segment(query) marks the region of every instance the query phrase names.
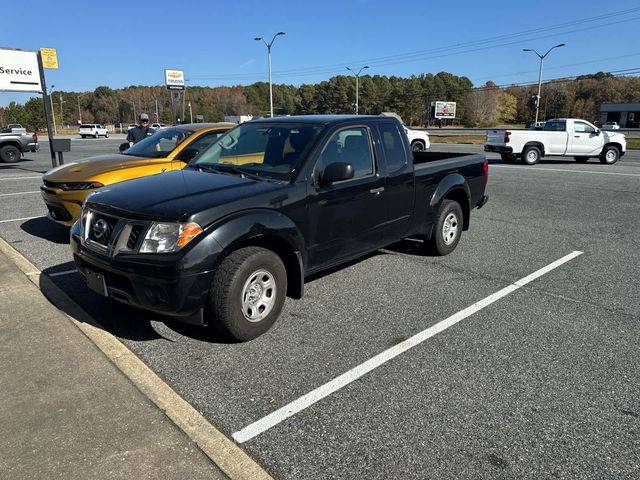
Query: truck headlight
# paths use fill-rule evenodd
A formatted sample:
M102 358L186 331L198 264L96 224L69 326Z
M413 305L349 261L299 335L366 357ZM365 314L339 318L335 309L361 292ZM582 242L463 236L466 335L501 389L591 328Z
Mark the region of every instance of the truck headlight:
M167 253L177 251L186 245L204 231L198 224L193 223L154 223L147 233L140 249L140 253Z

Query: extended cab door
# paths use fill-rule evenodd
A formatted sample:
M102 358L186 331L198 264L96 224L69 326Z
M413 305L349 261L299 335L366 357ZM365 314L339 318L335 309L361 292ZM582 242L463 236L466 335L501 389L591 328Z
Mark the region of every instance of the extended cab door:
M371 130L366 126L350 126L339 130L332 135L325 144L315 166L307 200L307 212L308 266L310 270L338 262L372 250L384 244L385 208L385 180L380 174L373 148ZM330 184L322 184L319 179L326 166L335 162L350 163L354 169L354 178Z
M567 155L584 156L598 155L600 153L603 142L602 136L596 133L596 128L588 123L583 121L575 120L573 123L572 133L570 136L570 144Z

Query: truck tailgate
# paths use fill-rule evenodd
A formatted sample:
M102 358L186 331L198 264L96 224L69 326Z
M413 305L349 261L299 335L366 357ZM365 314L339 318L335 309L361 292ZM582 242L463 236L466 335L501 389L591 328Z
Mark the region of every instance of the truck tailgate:
M504 141L505 131L504 129L496 129L492 130L487 130L487 144L500 145L504 145Z

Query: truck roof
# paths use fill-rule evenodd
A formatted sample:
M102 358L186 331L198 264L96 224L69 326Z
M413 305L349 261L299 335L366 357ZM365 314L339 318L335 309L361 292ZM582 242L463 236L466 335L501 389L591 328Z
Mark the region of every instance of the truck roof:
M309 115L289 116L255 119L251 122L274 122L278 123L299 122L305 123L326 124L337 122L359 119L360 120L365 119L369 120L373 119L382 120L387 120L392 117L383 117L375 115L365 115L343 114L338 115Z

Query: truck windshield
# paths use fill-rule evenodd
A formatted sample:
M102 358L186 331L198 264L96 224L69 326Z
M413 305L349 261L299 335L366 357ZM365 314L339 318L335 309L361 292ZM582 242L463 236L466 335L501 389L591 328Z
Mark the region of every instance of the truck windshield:
M312 144L321 128L319 125L312 125L305 123L277 123L249 122L243 124L224 135L208 149L201 153L189 165L193 167L202 166L216 167L222 165L233 165L236 169L278 180L288 180L300 164L308 147Z
M145 138L128 149L123 154L130 155L154 158L160 158L168 156L175 148L194 132L181 128L169 128L158 131L152 135Z

